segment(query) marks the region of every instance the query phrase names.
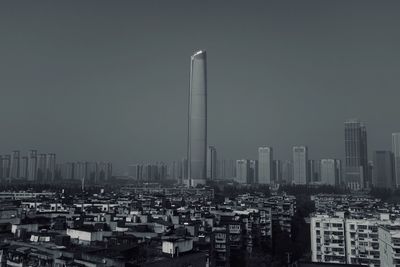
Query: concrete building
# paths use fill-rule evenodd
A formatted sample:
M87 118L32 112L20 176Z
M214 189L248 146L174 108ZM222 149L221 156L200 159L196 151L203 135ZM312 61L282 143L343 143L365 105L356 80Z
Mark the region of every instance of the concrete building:
M380 257L380 266L400 266L400 231L399 227L388 227L382 226L378 228L379 245Z
M288 183L292 183L293 181L293 162L289 160L287 160L283 162L282 167L282 178L284 182Z
M345 217L343 212L338 212L334 215L318 214L312 216L310 225L311 237L311 243L312 261L317 262L357 264L365 266L395 266L382 264L380 251L382 251L380 239L383 239L378 231L379 227L399 228L399 221L390 220L389 214L382 214L378 217L360 217L357 214L357 218Z
M259 147L258 150L258 183L261 184L270 184L272 179L273 171L273 149L270 147Z
M338 185L339 181L339 170L337 164L337 160L333 159L321 159L321 165L320 163L321 173L321 184L331 185L333 186Z
M392 136L392 151L394 159L394 167L395 183L396 187L400 187L400 132L396 133L393 133Z
M188 169L188 174L187 185L195 187L198 184L205 184L206 177L207 145L207 66L206 51L199 51L191 56L190 80L188 130L188 145L187 149Z
M236 160L236 177L235 181L239 183L245 184L248 183L249 175L250 164L249 160L246 159Z
M345 173L346 185L350 188L356 190L368 187L371 183L368 178L368 165L367 142L367 134L365 125L356 119L352 119L345 122Z
M249 172L248 183L253 184L258 183L259 176L258 171L259 167L259 163L258 160L250 160L249 163Z
M294 147L293 148L293 183L295 184L302 185L307 184L308 176L307 170L308 158L308 150L306 146L296 146Z
M375 151L374 155L373 182L373 187L386 188L390 189L396 186L394 177L393 155L391 151Z
M207 153L207 179L214 180L217 178L217 152L215 147L213 146L208 146Z
M273 160L273 170L272 181L275 183L281 183L282 181L282 162L279 160Z

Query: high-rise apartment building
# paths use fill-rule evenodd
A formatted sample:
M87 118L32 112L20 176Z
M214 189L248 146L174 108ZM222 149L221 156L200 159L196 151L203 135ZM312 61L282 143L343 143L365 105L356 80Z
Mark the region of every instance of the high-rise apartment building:
M296 146L294 147L293 148L293 183L295 184L302 185L307 184L308 175L307 171L308 159L308 150L306 146Z
M359 189L369 187L371 183L369 180L368 169L367 139L367 134L365 125L356 119L352 119L345 122L345 177L347 186L352 189Z
M236 177L235 181L239 183L245 184L248 183L250 164L249 160L246 159L236 160Z
M322 184L336 186L334 185L338 185L339 181L339 167L337 164L338 161L334 159L321 159L320 164L321 171L320 172L321 176L321 180L320 183Z
M248 183L253 184L258 182L259 176L258 171L259 167L259 163L258 160L249 160L249 170Z
M195 187L198 184L205 184L206 177L207 145L207 66L206 51L199 51L191 56L190 81L189 104L188 127L188 145L187 149L188 169L188 176L187 185Z
M270 147L259 147L258 150L258 183L261 184L270 184L272 179L273 171L273 149Z

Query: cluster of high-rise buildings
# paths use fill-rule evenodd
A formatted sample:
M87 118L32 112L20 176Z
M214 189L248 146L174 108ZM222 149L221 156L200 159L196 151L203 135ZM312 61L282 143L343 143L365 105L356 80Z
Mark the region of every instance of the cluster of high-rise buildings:
M95 182L106 181L112 177L112 164L109 162L77 162L57 163L56 158L56 154L52 153L40 153L36 150L30 150L27 156L21 156L20 151L16 150L10 154L0 156L0 180L2 181L25 180L31 182L49 183L64 180L80 180L84 179L88 182Z
M284 161L274 158L273 147L264 146L258 147L258 159L225 160L217 158L217 150L215 146L208 146L206 154L204 180L233 180L242 184L280 184L345 186L351 189L356 190L373 187L390 188L398 187L400 183L400 133L392 133L392 151L380 150L374 151L372 159L368 157L366 126L358 120L352 119L344 123L344 137L345 156L343 161L336 158L310 159L308 146L301 145L292 147L292 159ZM167 164L144 164L130 165L129 175L139 180L149 181L153 180L172 179L184 184L188 178L190 161L184 159Z

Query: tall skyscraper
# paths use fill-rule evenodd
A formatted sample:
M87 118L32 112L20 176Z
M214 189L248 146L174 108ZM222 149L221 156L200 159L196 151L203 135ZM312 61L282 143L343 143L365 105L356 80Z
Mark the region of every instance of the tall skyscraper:
M373 174L373 183L374 187L385 188L391 189L395 186L394 171L393 165L394 161L393 160L393 156L392 152L388 151L375 151L373 163L374 163Z
M258 150L258 183L261 184L270 184L272 179L273 171L273 165L272 167L273 161L273 149L270 147L259 147Z
M308 155L308 150L306 146L297 146L293 147L293 183L296 184L302 185L307 184L307 179L308 179L307 175Z
M347 186L352 189L357 189L364 188L369 186L371 182L368 178L368 165L367 142L367 136L366 129L365 125L356 119L352 119L345 122L345 177Z
M400 187L400 132L398 132L392 134L392 151L394 159L394 167L395 185L396 187Z
M206 177L207 139L207 66L206 51L199 51L191 56L190 81L189 104L188 127L188 145L187 149L188 167L188 177L187 184L194 187L200 184L205 184Z
M213 146L208 146L207 155L207 179L214 180L217 178L217 152L215 147Z
M236 160L236 177L235 181L239 183L245 184L248 183L249 178L250 166L249 160L246 159Z

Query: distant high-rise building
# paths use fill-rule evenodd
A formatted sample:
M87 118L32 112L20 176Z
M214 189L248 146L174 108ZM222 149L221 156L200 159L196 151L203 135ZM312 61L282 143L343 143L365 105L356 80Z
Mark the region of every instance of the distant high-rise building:
M217 177L217 152L215 147L213 146L208 146L207 155L207 179L215 180Z
M321 159L321 165L320 163L321 173L321 183L323 184L335 186L337 184L338 180L338 172L337 161L334 159Z
M10 177L13 178L19 178L20 176L20 151L16 151L18 150L14 151L13 152L11 159L11 164Z
M281 183L282 181L282 164L280 160L273 160L273 181L276 183Z
M373 174L373 186L375 187L392 189L395 186L393 160L393 155L391 151L375 151L374 156L373 165L374 163Z
M335 162L337 170L337 180L336 185L342 185L344 181L343 182L342 165L342 161L338 159L335 159Z
M10 173L11 159L11 155L6 155L2 156L2 177L5 178L10 178Z
M37 150L30 150L28 160L28 181L36 181L37 179L38 163L37 154Z
M249 172L250 166L249 160L246 159L236 160L236 177L235 181L239 183L244 184L248 183L249 176Z
M283 162L282 167L282 180L285 182L290 184L293 183L293 162L289 160L287 160Z
M48 153L46 157L46 181L51 182L52 182L55 180L56 162L56 154L52 153Z
M188 137L188 146L187 150L188 166L188 179L187 184L194 187L200 184L205 184L206 177L207 139L207 66L206 51L198 51L191 57L190 80L189 105Z
M270 147L259 147L258 150L258 183L261 184L270 184L272 179L273 171L273 149Z
M308 151L306 146L297 146L293 147L293 183L296 184L302 185L307 184L307 173L308 155Z
M43 182L46 181L46 174L47 166L46 167L47 160L47 155L42 153L43 154L39 154L38 160L37 171L37 181Z
M364 188L369 186L371 182L368 178L368 165L367 142L367 134L365 125L356 119L345 121L345 177L347 186L353 189L357 189Z
M21 160L20 177L26 179L28 179L28 173L29 165L28 163L29 161L27 156L23 156L21 159Z
M396 187L400 187L400 132L396 133L393 133L392 136L392 151L394 159L394 167L395 185Z
M308 183L316 183L320 182L321 168L321 161L319 160L308 160L308 169L309 179Z
M249 168L248 183L253 184L258 182L258 170L259 164L258 160L249 160Z

